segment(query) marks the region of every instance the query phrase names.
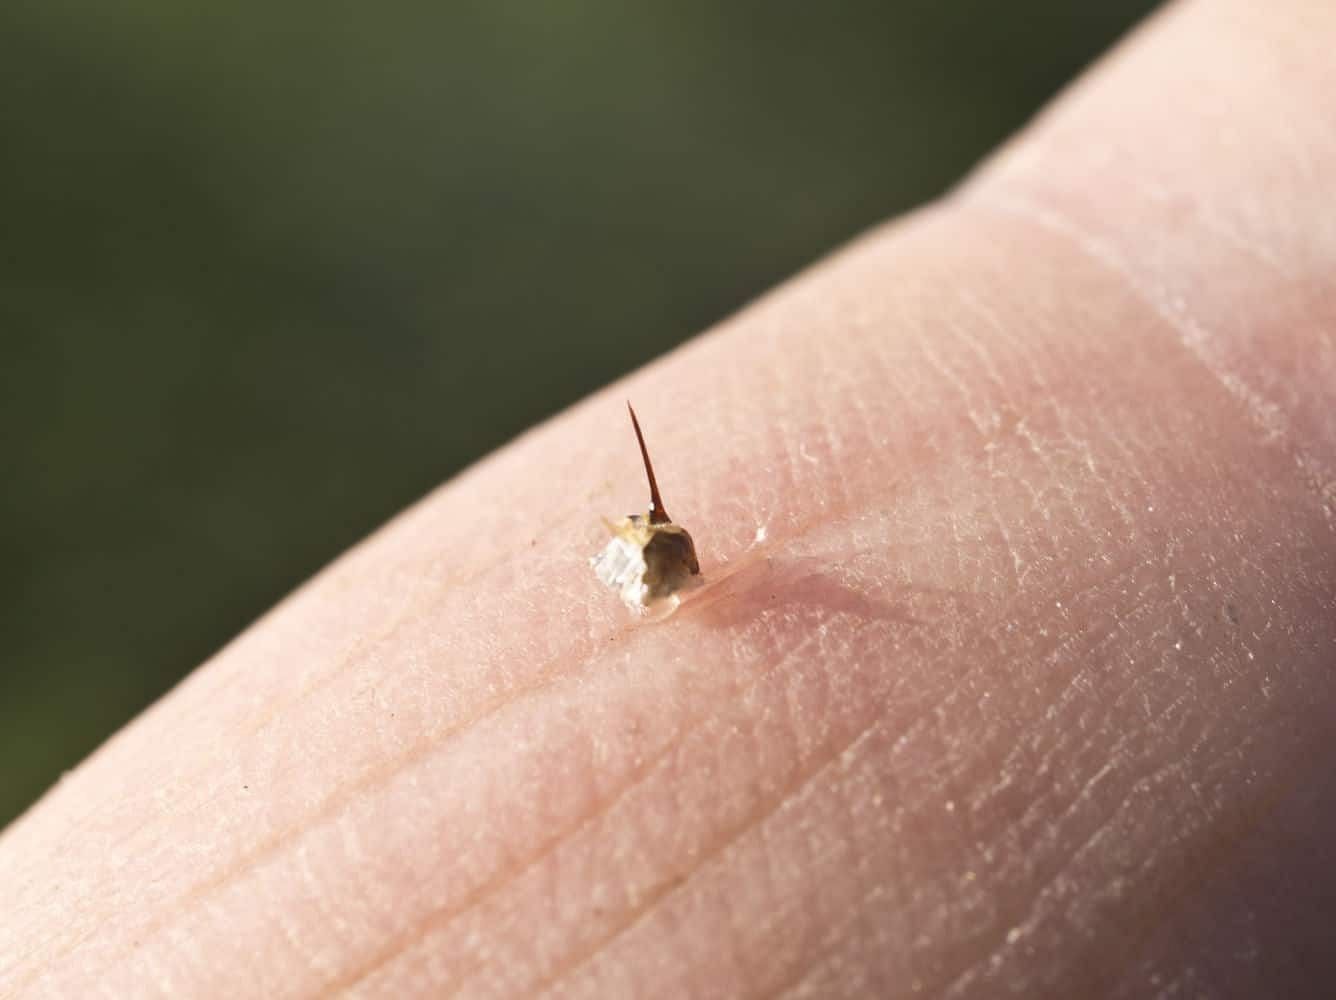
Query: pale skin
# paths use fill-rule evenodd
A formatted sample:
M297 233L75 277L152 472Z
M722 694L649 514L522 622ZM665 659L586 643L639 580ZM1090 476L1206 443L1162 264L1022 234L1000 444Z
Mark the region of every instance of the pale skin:
M1331 991L1336 888L1332 720L1336 714L1336 7L1316 0L1196 2L1160 15L945 201L862 239L686 347L561 415L454 480L322 573L104 747L0 838L0 996L524 996L969 996L1320 995ZM706 584L668 621L638 627L588 570L609 518L644 507L643 476L622 401L636 402L668 509L694 535Z

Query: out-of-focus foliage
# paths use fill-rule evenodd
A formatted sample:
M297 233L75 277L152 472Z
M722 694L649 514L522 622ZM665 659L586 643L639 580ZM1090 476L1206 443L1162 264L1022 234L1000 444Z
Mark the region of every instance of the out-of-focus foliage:
M0 825L60 774L307 575L406 503L531 423L684 339L868 225L939 193L1151 6L1146 0L974 2L690 2L210 4L23 0L0 6L0 405L4 420L0 536Z

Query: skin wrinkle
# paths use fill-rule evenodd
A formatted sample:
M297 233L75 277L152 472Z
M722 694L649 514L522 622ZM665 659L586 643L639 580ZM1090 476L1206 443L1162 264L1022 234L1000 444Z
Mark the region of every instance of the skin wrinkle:
M784 879L777 877L775 872L779 852L773 849L762 851L766 881L765 891L761 893L761 898L780 899L784 896ZM765 936L780 923L778 916L767 915L765 921L754 930L761 936ZM846 809L840 829L854 829L856 822L852 807L846 803ZM809 848L808 853L796 863L807 870L813 870L817 867L812 858L812 852ZM745 962L737 954L741 947L738 935L734 935L733 949L736 963L745 968ZM732 919L728 922L735 927L742 927L754 922L731 915ZM783 962L783 958L778 958L777 962Z
M1145 787L1151 782L1151 778L1143 777L1131 782L1131 789L1122 801L1119 809L1126 805L1137 790ZM1202 745L1204 737L1200 736L1192 743L1193 752ZM1088 798L1088 793L1084 793L1078 796L1072 807ZM1180 698L1166 709L1166 713L1172 711L1176 705L1182 704L1184 699ZM1121 747L1109 755L1116 759L1122 759ZM1165 766L1166 771L1182 765L1176 761ZM816 967L809 971L808 976L812 975L820 971L820 963L817 963ZM855 905L852 912L858 917L862 902ZM1003 922L1000 927L1005 928L1016 926L1016 922ZM1096 833L1107 832L1107 824L1097 827ZM801 991L796 987L788 995L798 995ZM1123 743L1127 742L1132 736L1125 733ZM1058 879L1060 875L1056 875L1046 884L1050 884ZM1087 782L1086 789L1093 787L1091 783ZM1061 822L1052 825L1060 826ZM1030 807L1034 810L1038 805ZM1151 863L1147 860L1146 864ZM1154 727L1150 728L1154 731Z
M195 885L180 897L178 904L185 904L230 881L239 872L262 860L308 826L338 812L339 806L357 794L358 790L377 781L378 769L365 776L366 786L361 782L354 782L330 796L308 819L263 839L259 845L213 877ZM64 942L64 946L46 961L54 961L66 956L103 927L104 923L96 923ZM171 919L171 907L156 923L148 924L143 936L151 936L162 924ZM194 806L189 814L198 813L216 801L216 793L214 798L207 798ZM468 719L451 732L440 734L443 741L469 727ZM33 954L35 950L20 958L20 963L25 959L42 960ZM141 824L119 842L118 847L141 828ZM30 979L18 981L17 989L29 984ZM411 752L404 757L407 763L414 759ZM432 740L419 745L429 749Z
M1025 407L1019 406L1000 375L991 353L983 349L977 338L970 334L968 323L957 324L956 334L973 354L988 378L1003 397L1005 413L1012 418L1008 421L998 420L998 429L1025 434L1028 416L1045 408L1045 404L1056 417L1060 412L1059 408L1051 407L1053 395L1046 381L1041 380L1041 404L1030 406L1028 414ZM967 290L960 295L963 307L975 320L982 319L987 323L991 336L998 336L997 320L990 310L981 307L978 297ZM1037 374L1041 369L1026 346L1013 338L1006 338L1018 364L1027 366ZM1031 440L1030 444L1051 475L1053 468L1045 451L1036 447ZM1043 508L1037 496L1032 496L1035 508Z
M848 772L867 746L882 731L879 725L870 726L857 736L832 762L830 766L834 770ZM840 829L856 830L853 801L849 797L837 796L834 807L843 811L847 824ZM855 851L855 855L859 861L862 874L867 874L866 870L868 862L864 853ZM877 885L873 891L880 895L884 895L886 891L885 885ZM774 850L764 852L767 857L774 857ZM810 789L815 787L815 782L809 782L806 787ZM791 963L795 969L802 969L795 963ZM764 995L763 991L756 995ZM776 898L780 895L777 891Z
M1065 811L1058 821L1050 824L1041 824L1031 821L1031 817L1038 817L1041 812L1050 806L1045 800L1031 800L1025 811L1015 824L1014 829L1022 830L1030 826L1039 826L1046 839L1053 840L1059 836L1058 829L1063 822L1083 800L1081 791L1073 794ZM1051 771L1046 762L1063 751L1062 746L1054 746L1047 758L1042 758L1037 770L1037 774L1044 774ZM1022 845L1021 855L1026 858L1037 849L1046 845L1041 842ZM1007 931L1016 924L1012 921L999 921L999 933ZM1053 653L1043 655L1043 660L1053 660ZM1088 780L1083 788L1093 788L1092 780ZM1054 646L1061 646L1070 640L1061 640ZM1010 830L1002 829L1002 837L1006 837ZM1006 773L1006 764L1002 764L1001 772ZM1117 750L1109 756L1117 758ZM1069 760L1069 764L1075 763Z
M667 881L669 885L674 885L679 883L680 879L678 878L674 878Z
M968 324L959 324L955 330L956 336L974 356L981 369L1003 399L1004 409L998 412L1013 415L1019 412L1018 404L998 371L990 353L984 349L978 338L971 335ZM1021 345L1008 338L1017 359L1023 364L1027 362L1042 390L1041 405L1050 405L1056 422L1062 434L1069 440L1075 440L1066 425L1061 407L1051 406L1052 393L1037 364L1033 363ZM1006 528L1006 520L994 509L991 513L998 530L1003 536L1013 560L1014 584L1019 591L1023 577L1015 547ZM962 302L976 319L981 318L989 323L990 332L996 337L998 324L991 312L981 307L977 297L967 291L961 294ZM1000 429L1004 417L996 415L994 430ZM1016 418L1018 425L1023 424L1025 417ZM1130 525L1130 519L1124 514L1124 522ZM1088 459L1089 470L1095 471Z
M1265 995L1276 992L1279 972L1289 977L1291 994L1320 995L1328 979L1326 957L1331 921L1321 917L1331 911L1330 884L1314 878L1310 870L1291 868L1293 857L1311 857L1319 863L1330 856L1329 833L1332 800L1326 782L1287 782L1277 790L1281 801L1265 810L1269 817L1277 807L1281 815L1270 824L1283 832L1279 842L1247 844L1233 877L1202 886L1205 891L1183 900L1183 919L1159 926L1155 939L1124 974L1115 996L1145 996L1145 983L1176 979L1183 975L1181 954L1195 952L1202 964L1187 967L1195 979L1204 974L1217 982L1228 981L1231 992L1244 996ZM1312 906L1279 911L1272 907L1250 905L1240 909L1238 899L1251 897L1260 885L1288 901L1301 900ZM1197 938L1204 929L1209 933L1206 950Z
M826 935L824 947L818 950L817 955L819 960L822 954L831 950L833 945L838 944L849 924L862 918L862 907L869 901L881 895L880 886L875 886L866 892L850 907L846 909L846 919L841 921ZM804 977L795 985L791 980L783 982L776 988L775 992L786 991L796 992L801 983L811 976L816 970L811 967L805 970L799 970ZM931 799L931 795L921 797L921 801ZM814 964L819 968L820 962Z
M236 865L232 871L232 874L235 874L237 870L243 866L244 865ZM255 862L251 862L252 865ZM210 887L213 888L217 888L215 887ZM322 813L323 815L323 811L322 809Z
M1089 86L1042 120L1027 142L997 158L984 189L1019 192L1025 200L1063 207L1063 214L1114 246L1146 277L1172 275L1186 297L1217 311L1204 324L1215 328L1222 361L1264 401L1279 404L1302 424L1323 423L1323 372L1287 354L1301 345L1305 355L1331 337L1329 280L1336 233L1320 199L1332 154L1331 61L1315 54L1327 47L1318 22L1311 37L1295 30L1296 5L1287 5L1284 17L1266 18L1225 2L1236 18L1228 28L1218 18L1203 35L1175 14L1137 50L1137 59L1115 59L1098 86ZM1177 83L1186 65L1199 74L1191 94L1194 116L1183 129L1173 103L1162 100L1164 85ZM1247 246L1287 260L1288 281L1256 263ZM1334 429L1328 420L1325 433L1305 435L1305 443L1329 455ZM1123 188L1130 196L1116 215L1106 210L1110 188ZM1210 226L1231 219L1236 238L1211 239ZM1108 150L1096 156L1091 150L1091 134L1099 135ZM1238 84L1240 66L1251 79L1247 85ZM1160 142L1146 142L1146 131L1160 134ZM1165 232L1165 214L1172 206L1171 227ZM1317 478L1332 479L1330 467Z
M232 881L240 874L254 867L311 828L335 817L362 792L383 782L424 757L448 745L479 722L497 713L516 700L531 697L560 677L559 664L588 654L584 649L562 652L544 663L528 686L494 698L446 730L410 745L407 750L378 766L371 767L355 780L337 788L313 811L294 824L266 838L211 878L199 882L184 893L141 930L141 939L147 939L171 921L177 913ZM95 923L46 961L57 961L67 956L103 927L104 923ZM18 980L15 988L20 991L32 981L30 977ZM211 804L206 801L199 804L200 810Z
M846 744L838 748L805 779L801 779L795 787L762 811L762 819L780 811L786 803L814 785L827 768L838 765L855 749L880 731L883 720L879 715L875 721L856 733ZM654 895L652 903L657 903L668 896L684 890L709 860L743 837L752 833L757 823L739 827L724 843L717 845L686 874L665 879L660 887L663 891ZM651 905L636 908L631 920L614 934L582 950L580 961L571 963L547 978L532 992L542 992L572 972L582 963L605 948L613 939L630 930L634 924L648 915ZM973 660L963 676L956 680L941 700L918 708L915 721L904 736L912 739L940 714L940 709L980 667L981 660ZM925 664L926 672L933 672L960 654L958 650L949 650ZM995 616L993 625L984 629L985 633L991 634L1009 619L1011 610L1009 606ZM925 798L933 797L931 791Z
M224 650L209 659L207 668L196 672L181 683L179 690L183 693L203 690L198 700L200 704L207 704L213 699L245 680L254 685L255 679L246 677L242 671L231 669L232 654L262 636L272 645L279 639L270 631L251 629L229 643ZM354 548L318 577L326 587L334 585L339 577L348 573L356 574L360 570L365 543ZM286 614L305 604L311 604L314 588L309 584L281 602L278 606L262 616L261 621L283 623ZM135 731L133 727L118 734L98 752L97 757L102 758L118 752L126 741L134 736ZM187 721L196 722L196 716L189 713L188 706L183 706L181 711L187 712ZM160 706L152 706L146 714L152 717ZM410 585L417 585L415 578L409 581ZM199 715L200 720L207 719L207 715ZM59 788L53 792L59 794Z
M266 706L260 715L253 717L242 727L240 739L255 736L284 714L351 669L364 664L367 650L376 648L396 636L406 624L427 617L426 613L415 615L410 611L411 601L405 601L405 608L374 636L353 638L347 653L335 658L333 667L287 698ZM158 818L155 813L148 813L139 823L123 833L110 847L112 852L121 851ZM55 843L50 850L50 856L58 856L80 837L82 822L75 822L67 832L67 836ZM181 779L188 786L193 787L197 779L208 774L214 763L208 760ZM218 805L217 794L197 801L190 809L191 815ZM151 773L138 776L141 783L151 786L157 783ZM185 719L180 728L187 729L194 716L184 713ZM209 712L211 706L206 702L198 706L201 713ZM504 560L498 559L490 569L504 566ZM84 821L94 815L96 808L83 817ZM242 678L238 675L231 679L239 683ZM152 763L158 763L157 758L149 758ZM98 808L104 808L105 803L99 803Z
M864 916L863 909L871 900L884 897L887 891L885 884L875 882L868 890L845 907L845 916L835 922L813 952L806 966L791 962L791 967L777 982L769 985L753 994L758 997L774 997L796 995L815 968L826 959L852 923ZM865 734L866 739L857 740L842 757L846 769L850 768L849 759L856 756L860 746L877 734L877 729L870 728ZM907 902L896 901L898 905L908 905ZM846 808L852 810L846 799Z
M1103 464L1095 461L1090 442L1090 436L1080 437L1071 430L1069 421L1061 406L1053 406L1054 418L1060 433L1071 449L1081 454L1083 463L1091 477L1103 483L1104 496L1113 507L1127 529L1132 530L1134 520L1127 505L1119 496L1107 471L1100 468ZM1095 408L1094 414L1095 418L1091 433L1104 442L1118 437L1117 430L1109 421L1101 419L1100 409ZM1118 447L1124 459L1134 465L1132 453L1124 448Z
M1064 857L1058 857L1051 875L1041 876L1040 888L1029 901L1029 915L1023 919L1013 916L999 923L994 945L986 950L984 958L946 985L944 995L958 994L960 990L980 975L980 970L988 966L992 958L1015 943L1014 933L1019 930L1023 939L1026 927L1033 928L1038 918L1036 911L1043 913L1043 903L1051 891L1089 850L1095 844L1107 836L1113 820L1126 811L1134 796L1152 784L1155 772L1148 776L1127 775L1127 789L1106 819L1096 817L1090 834ZM1057 818L1048 825L1056 832L1070 822L1080 808L1090 803L1093 792L1106 777L1115 773L1115 767L1132 758L1122 752L1127 740L1126 734L1121 745L1109 754L1111 760L1086 782ZM1171 706L1157 718L1152 720L1151 730L1173 710ZM1170 772L1178 765L1174 762L1159 766L1158 773Z
M1186 696L1183 696L1171 705L1167 711L1172 711L1174 706L1182 704ZM1115 750L1114 756L1116 757L1121 751L1121 746L1127 742L1128 737L1126 735L1121 742L1118 750ZM1199 746L1201 741L1200 738L1194 746Z
M499 872L457 902L427 915L408 932L387 943L384 949L360 965L348 970L321 988L321 993L350 990L405 950L418 944L429 934L464 911L483 901L513 880L543 861L566 839L590 827L617 805L630 791L656 770L658 764L675 752L677 742L697 729L707 716L703 713L691 720L662 746L631 771L624 783L586 815L542 843L539 848L518 864ZM773 673L780 673L815 641L815 637L809 637L774 663L764 667L744 685L736 683L733 695L754 688L760 679ZM441 994L452 995L458 990L446 987ZM475 970L469 970L460 978L467 978Z
M823 435L831 456L838 456L857 451L857 447L840 447L842 441L863 442L869 440L867 415L857 406L837 421L826 420L817 422L817 427ZM859 502L851 497L841 477L825 477L821 479L822 489L816 500L813 521L818 521L824 516L836 516L855 507ZM785 483L781 487L781 495L789 490L799 488L799 471L805 466L793 441L784 441L787 462L782 463L781 469L788 470ZM817 355L816 364L824 366L817 370L839 373L842 367L834 361L826 359L826 354L819 340L815 345ZM885 371L885 365L878 352L873 350L867 363L873 371ZM837 374L830 377L828 386L830 395L841 398ZM828 397L819 394L814 398L818 411ZM841 429L838 433L832 428L837 423ZM749 492L755 480L748 480Z
M1133 795L1159 782L1155 779L1166 774L1172 774L1191 770L1185 764L1205 744L1206 736L1202 732L1191 744L1189 752L1172 757L1168 763L1161 766L1148 777L1143 777L1132 783L1130 790L1119 805L1119 812L1128 806ZM1188 702L1186 696L1180 696L1166 710L1165 715ZM1101 836L1107 834L1109 824L1098 827L1097 834ZM1207 820L1200 821L1198 825L1204 827L1207 822L1215 821L1215 815L1210 815ZM1252 738L1245 734L1240 745L1246 747ZM1210 806L1215 814L1219 813L1221 806L1218 802ZM1126 758L1119 750L1113 754L1115 759ZM1044 884L1051 886L1059 880L1056 876ZM1246 759L1248 754L1238 753L1239 758ZM1082 847L1078 854L1086 852L1089 847ZM1213 754L1213 759L1228 755ZM1148 860L1143 864L1143 868L1150 864ZM1087 843L1093 843L1094 835ZM1069 863L1066 867L1071 868L1073 864ZM1194 796L1200 801L1200 796Z
M599 937L590 945L579 950L533 987L534 994L548 993L558 982L568 978L595 955L632 930L665 899L683 890L701 870L739 841L782 810L792 800L796 798L850 747L871 731L869 727L860 731L852 741L829 752L817 755L807 767L800 768L788 787L747 815L737 827L724 832L715 844L697 855L696 866L680 875L663 880L637 903L626 917L609 932Z
M1293 280L1293 276L1275 253L1241 233L1228 219L1199 200L1187 202L1196 223L1208 233L1218 238L1233 249L1249 256L1253 261L1272 272L1272 278L1278 280ZM1143 197L1159 206L1165 214L1180 208L1183 203L1180 195L1135 179L1129 179L1129 184L1135 186Z
M411 591L404 603L405 609L393 617L390 623L372 637L357 636L349 644L347 652L335 658L333 668L287 698L266 705L259 715L251 718L242 728L242 739L257 734L276 718L306 699L338 675L360 662L365 651L392 637L409 618L410 599L421 589L418 577L410 580ZM47 853L47 858L60 856L74 843L86 836L90 820L106 807L106 801L99 801L78 819L69 822L62 836L52 843ZM162 785L161 776L171 765L155 755L145 758L146 766L136 777L138 786L152 788ZM122 833L109 849L118 853L160 817L154 812L141 808L145 815L138 823ZM181 720L173 729L188 731L197 719L217 710L212 701L201 701L194 711L187 709L181 712ZM209 773L214 764L206 759L203 764L177 780L192 788L197 779ZM214 686L213 695L220 695L246 678L237 671ZM226 662L225 653L251 633L245 633L205 664L199 673L205 675L214 662ZM197 802L195 811L217 805L216 797ZM128 812L134 811L135 805L122 799L119 804ZM116 791L107 790L105 798L120 797ZM19 884L20 895L33 884ZM141 802L152 801L152 793L140 797ZM286 601L264 618L269 617L290 602ZM35 901L24 905L41 905Z
M1151 774L1134 780L1107 820L1098 823L1090 834L1061 864L1058 870L1043 884L1033 900L1030 917L1011 924L1012 929L1021 931L1020 937L1013 941L1011 929L988 952L986 960L967 970L947 986L943 995L958 995L985 974L982 970L992 964L992 959L1003 954L1019 940L1024 940L1026 927L1033 929L1042 911L1042 902L1056 891L1054 887L1061 885L1064 874L1075 868L1078 862L1102 842L1112 836L1113 825L1118 818L1127 814L1137 796L1144 796L1150 788L1158 784L1161 776L1174 773L1181 769L1181 764L1175 760L1156 768ZM1138 930L1121 929L1125 940L1128 935L1144 938L1149 934L1151 928L1143 926ZM1202 827L1217 820L1217 816L1212 815L1197 824ZM1179 875L1176 884L1182 885L1190 881L1186 875ZM1143 874L1152 861L1148 859L1142 866ZM1206 865L1201 863L1199 870L1206 871ZM1170 905L1175 894L1169 892Z
M1324 488L1327 478L1319 465L1300 447L1285 415L1276 404L1261 397L1215 355L1209 345L1213 336L1180 308L1164 305L1164 293L1153 294L1144 289L1126 262L1107 244L1058 211L1013 195L994 196L978 200L983 205L1028 220L1049 231L1067 237L1078 251L1121 275L1130 289L1159 314L1176 334L1183 349L1215 377L1239 402L1257 431L1269 441L1286 450L1294 463L1307 489L1322 501L1322 510L1335 531L1336 515Z

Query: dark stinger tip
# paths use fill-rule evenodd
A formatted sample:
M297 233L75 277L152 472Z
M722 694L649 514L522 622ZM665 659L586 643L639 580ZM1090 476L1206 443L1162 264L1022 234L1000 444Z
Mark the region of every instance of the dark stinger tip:
M671 520L664 507L659 492L656 479L637 417L629 399L627 405L642 457L650 488L650 498L649 519L651 524L658 524L667 523Z

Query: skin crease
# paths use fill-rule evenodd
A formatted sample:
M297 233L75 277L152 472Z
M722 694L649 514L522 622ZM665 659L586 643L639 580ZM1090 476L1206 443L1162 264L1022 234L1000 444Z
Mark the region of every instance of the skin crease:
M547 423L455 479L319 575L94 755L0 837L0 996L517 996L546 990L560 996L1297 996L1329 994L1336 899L1336 744L1336 293L1336 7L1315 0L1198 2L1165 10L947 200L864 238L689 345ZM636 402L669 511L693 533L708 582L666 623L634 625L585 564L602 542L600 519L644 506L643 479L622 400Z

